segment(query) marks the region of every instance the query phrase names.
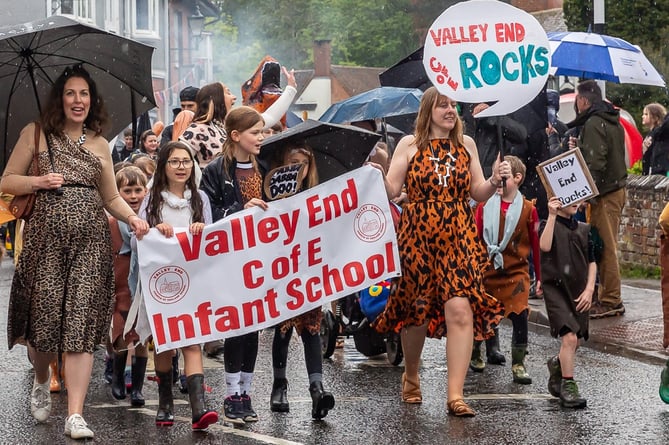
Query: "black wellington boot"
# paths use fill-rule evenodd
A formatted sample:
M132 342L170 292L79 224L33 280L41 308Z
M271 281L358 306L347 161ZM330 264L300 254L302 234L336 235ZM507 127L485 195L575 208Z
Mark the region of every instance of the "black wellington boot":
M474 341L472 351L469 368L475 372L482 372L485 368L485 362L483 361L481 349L482 343L481 341Z
M145 405L145 400L142 393L144 381L147 362L147 357L135 357L133 359L131 375L132 383L130 395L131 401L131 406L136 407L140 407Z
M188 391L192 413L192 429L196 431L202 431L207 430L208 426L218 421L218 416L217 412L213 410L209 410L205 408L204 391L204 374L194 374L187 377L187 383Z
M283 379L275 379L273 383L270 402L270 408L272 412L289 412L289 403L287 397L287 390L288 382L285 378Z
M165 372L156 371L156 375L158 379L159 405L155 420L157 426L172 426L174 422L174 417L173 413L174 411L172 387L172 370Z
M312 418L318 420L319 420L327 416L328 412L334 407L335 403L334 397L331 393L324 390L323 385L321 381L316 381L311 383L309 389L312 400Z
M499 343L499 336L498 328L494 328L494 336L486 340L486 351L487 361L489 364L500 365L504 365L506 361L504 355L500 352Z
M113 397L118 400L122 400L126 398L125 373L125 366L127 358L127 351L122 352L115 352L113 358L112 371L113 369L112 376L111 389Z

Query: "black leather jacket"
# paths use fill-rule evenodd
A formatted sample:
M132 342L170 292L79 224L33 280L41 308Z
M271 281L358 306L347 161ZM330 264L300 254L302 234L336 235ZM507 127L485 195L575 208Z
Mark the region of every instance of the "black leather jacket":
M203 169L200 187L208 196L211 204L213 222L217 221L244 208L244 204L238 184L235 178L236 161L232 161L227 172L223 170L224 160L223 156L218 156ZM267 171L266 166L263 161L257 159L258 165L261 175L264 177ZM262 197L266 200L266 196Z

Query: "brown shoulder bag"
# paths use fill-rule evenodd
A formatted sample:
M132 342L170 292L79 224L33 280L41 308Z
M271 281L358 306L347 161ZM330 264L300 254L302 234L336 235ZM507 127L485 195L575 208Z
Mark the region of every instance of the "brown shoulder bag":
M9 205L9 208L12 214L18 219L28 220L31 215L36 199L36 194L35 192L18 196L14 196ZM38 159L39 145L41 129L39 123L35 123L35 134L34 139L35 145L32 166L32 176L39 176Z

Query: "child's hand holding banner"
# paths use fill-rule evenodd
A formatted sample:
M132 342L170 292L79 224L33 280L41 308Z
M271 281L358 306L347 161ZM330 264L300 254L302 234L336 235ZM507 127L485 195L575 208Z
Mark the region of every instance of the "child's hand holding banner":
M185 228L175 230L175 237L167 238L152 229L138 244L139 266L144 299L155 346L158 351L235 336L272 326L329 302L373 285L384 279L400 275L400 265L395 233L386 193L378 170L368 166L353 171L291 197L270 203L266 211L255 208L236 213L205 228L200 236L192 237Z

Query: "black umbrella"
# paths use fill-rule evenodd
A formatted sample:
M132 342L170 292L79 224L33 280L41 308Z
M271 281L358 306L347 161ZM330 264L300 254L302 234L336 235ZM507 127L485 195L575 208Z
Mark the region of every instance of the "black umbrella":
M272 136L263 141L259 158L271 161L276 152L289 143L306 144L313 148L320 182L324 182L351 170L361 167L368 157L375 144L379 141L381 135L354 126L326 123L309 119L278 134Z
M105 137L110 138L117 134L143 112L155 107L152 84L151 67L152 47L64 17L54 16L45 19L0 28L0 148L0 165L4 165L18 137L20 130L29 122L36 119L53 83L67 66L81 63L95 81L109 113L111 126Z
M383 72L379 74L379 78L381 86L391 86L407 88L417 88L424 91L432 85L425 71L423 63L423 47L421 47Z
M133 122L133 133L134 149L140 149L142 148L140 139L142 134L146 131L152 129L152 126L149 114L148 112L143 112L139 117L136 122Z

